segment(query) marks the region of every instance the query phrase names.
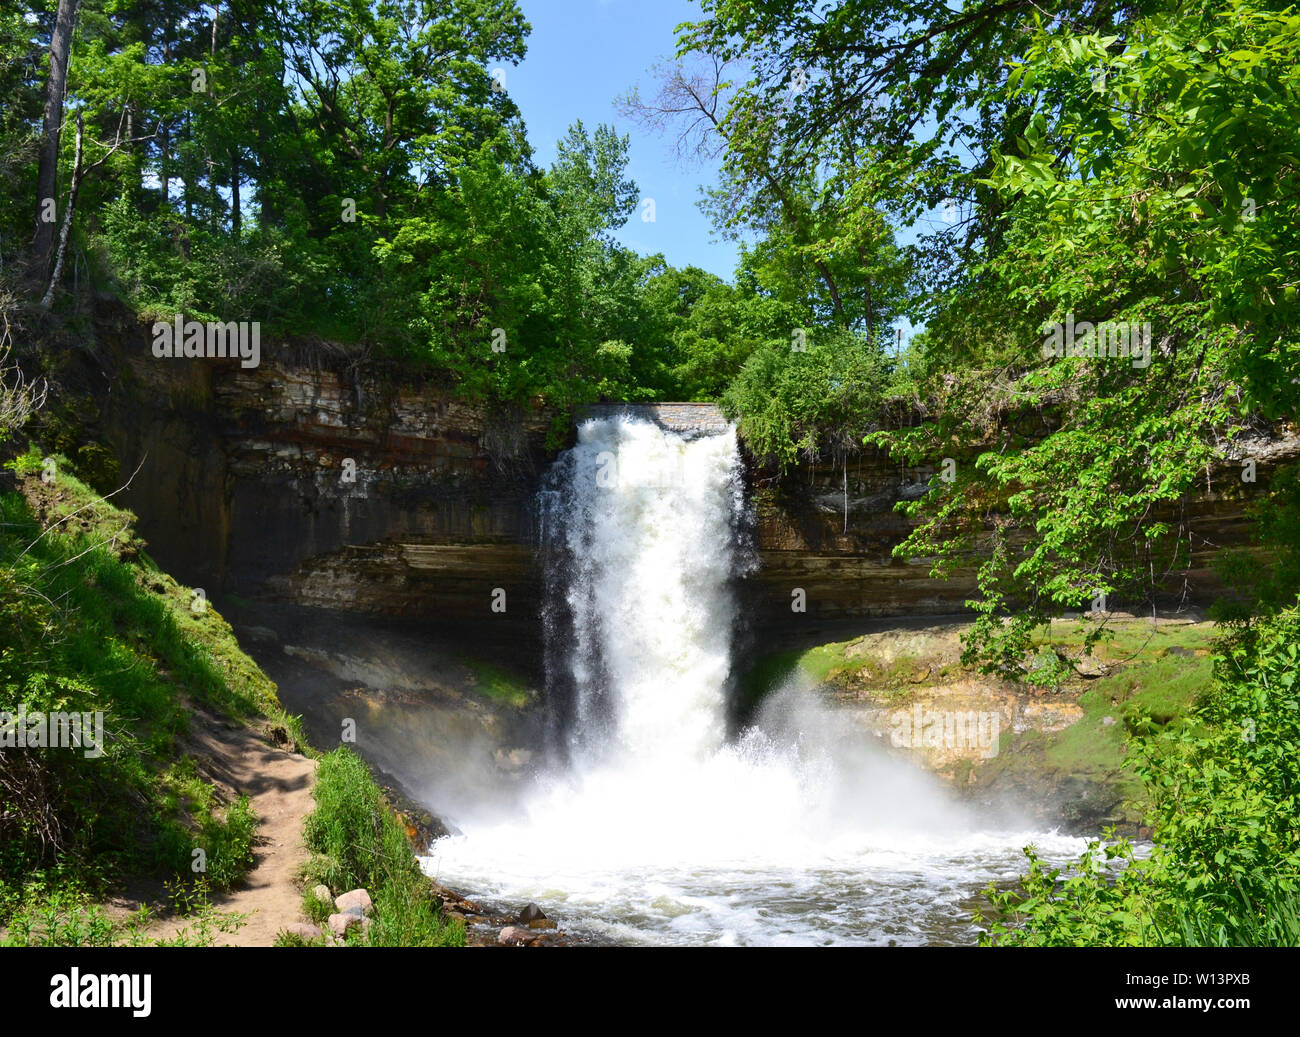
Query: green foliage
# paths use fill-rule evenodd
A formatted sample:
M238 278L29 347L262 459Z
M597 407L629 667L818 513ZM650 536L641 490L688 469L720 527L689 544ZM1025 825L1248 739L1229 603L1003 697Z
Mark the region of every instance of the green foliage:
M160 830L157 853L160 864L182 875L192 872L193 850L198 847L204 851L204 869L200 878L203 890L227 891L238 884L253 864L252 848L258 821L245 794L223 808L217 801L214 788L198 774L192 758L184 757L162 771L159 781L162 801L157 816Z
M325 946L325 938L323 934L318 938L310 941L296 933L283 931L276 935L274 946L285 947Z
M1136 739L1132 758L1153 800L1155 849L1143 859L1125 839L1094 844L1069 873L1049 868L1029 849L1030 869L1016 890L988 892L1000 915L984 940L996 944L1041 945L1231 945L1287 943L1296 936L1296 904L1300 889L1300 697L1300 606L1291 606L1270 621L1230 639L1216 658L1216 685L1190 724L1171 727L1152 737Z
M31 193L37 136L34 128L39 127L44 99L44 80L39 74L41 62L33 37L31 26L25 19L26 12L18 5L8 5L0 14L0 97L5 101L0 107L0 191L7 201L27 198ZM7 264L14 259L19 243L30 240L33 210L24 205L7 204L0 209L0 258Z
M333 889L344 890L377 885L394 862L404 863L409 856L404 834L393 819L391 825L382 793L374 783L364 762L355 754L341 748L321 758L313 793L317 807L304 824L304 840L309 849L320 855L313 869L315 879Z
M303 914L313 923L319 926L325 925L330 914L334 913L335 907L332 898L316 896L314 885L304 892L302 903Z
M759 233L764 261L785 272L783 291L792 292L837 323L871 334L896 316L902 282L910 279L912 317L930 318L943 288L966 280L966 265L997 244L1003 205L995 192L980 182L995 153L1014 137L1024 117L1023 104L999 95L1007 61L1023 47L1023 12L993 0L919 5L888 0L871 0L824 9L805 4L701 0L701 18L678 29L680 62L649 109L654 114L685 112L698 123L714 126L723 150L723 172L711 206L720 227ZM1070 24L1105 31L1150 3L1123 6L1098 5L1072 12ZM903 252L894 250L889 224L909 223L947 199L944 221L922 228L917 244Z
M154 914L146 905L120 921L111 920L101 906L93 902L93 894L72 879L47 879L44 873L36 873L15 895L9 909L0 903L0 918L7 919L0 937L0 947L39 947L176 946L210 946L217 934L234 932L244 924L247 916L232 912L219 912L208 902L206 881L174 885L173 907L190 922L169 939L151 939L145 934Z
M464 399L510 409L545 401L562 410L598 398L639 400L675 394L681 382L692 397L718 394L748 352L732 347L723 312L713 315L708 334L679 348L672 343L649 282L664 265L617 245L610 236L632 213L640 193L628 174L628 140L603 124L590 131L577 121L560 141L552 169L537 169L517 108L498 78L523 57L528 26L514 0L383 2L365 5L279 0L265 8L240 4L220 12L209 33L186 33L178 26L209 22L209 13L182 2L141 10L86 0L77 23L65 105L87 119L85 171L73 229L73 248L90 257L94 279L151 316L260 321L267 346L287 337L339 339L363 356L397 356L423 375L432 374ZM0 33L0 82L30 57L5 21ZM3 142L20 154L30 149L30 132L14 123ZM29 229L36 201L27 182L17 200ZM70 134L63 134L62 163L72 162ZM40 97L38 76L26 84L32 104Z
M29 881L7 911L0 907L0 916L6 920L0 946L19 947L55 946L66 947L100 947L113 945L117 929L99 906L92 903L88 892L71 885L49 887L38 879Z
M1013 138L994 151L984 185L1002 200L999 247L946 295L929 344L949 343L955 375L940 396L935 419L901 433L875 436L912 464L956 453L958 444L979 445L954 482L903 509L919 523L897 554L932 559L939 574L960 563L978 570L979 594L970 604L981 614L967 656L1010 676L1019 675L1035 627L1104 593L1112 606L1150 606L1169 574L1190 569L1192 540L1183 516L1190 498L1209 481L1236 481L1232 467L1215 476L1251 434L1267 430L1260 418L1294 414L1296 363L1294 267L1300 241L1282 199L1295 192L1296 157L1278 142L1300 121L1295 55L1300 51L1300 18L1233 0L1144 15L1139 11L1120 34L1040 23L1014 58L999 101L1027 113ZM1151 327L1149 365L1123 356L1047 356L1048 327L1073 321ZM1295 595L1294 579L1262 594L1275 605ZM1264 515L1260 529L1277 534L1290 526ZM962 371L972 361L1001 368ZM1274 571L1285 580L1295 574L1292 566Z
M84 0L76 27L65 105L86 120L85 161L72 238L73 251L90 259L91 279L152 316L260 321L267 346L288 337L339 339L362 356L390 355L446 383L460 398L510 410L545 402L563 410L596 399L718 399L760 343L801 328L846 328L876 342L899 311L910 259L897 247L874 195L852 177L791 171L745 210L761 237L747 253L734 285L621 248L610 236L634 212L640 191L628 175L628 139L607 126L572 125L559 143L551 169L537 169L518 110L498 78L523 57L528 26L515 0L383 2L362 5L293 0L222 10L208 32L186 33L179 26L208 23L208 11L180 1L138 10L96 0ZM32 52L18 22L0 22L0 82L6 72L30 116L40 98L41 77L23 73ZM30 153L30 133L20 119L3 139L16 156ZM30 215L37 203L25 181L14 208ZM72 135L63 133L61 163L72 163ZM723 192L737 189L738 165Z
M187 695L228 716L281 715L270 683L238 648L230 629L212 609L193 611L191 594L164 575L125 558L138 551L130 514L116 509L68 473L66 461L56 456L52 483L29 475L22 484L27 495L0 496L0 706L4 711L104 713L103 754L86 756L87 751L0 749L0 910L20 910L22 902L6 896L40 871L88 889L103 890L131 873L191 876L192 850L202 847L207 855L207 880L215 890L235 886L251 864L256 820L245 797L222 807L211 783L197 774L190 759L172 763L179 735L186 731Z
M783 468L796 462L800 456L814 458L828 441L843 450L873 424L890 377L888 363L878 349L854 335L831 333L806 336L802 341L769 341L752 354L722 400L725 412L739 419L740 431L750 449L759 457L770 459Z
M742 268L735 286L696 267L677 269L660 264L646 282L645 294L648 319L638 338L642 356L652 357L658 365L654 370L637 369L638 380L659 389L659 397L686 400L719 400L753 352L766 340L787 337L798 322L791 307L760 291L755 280Z

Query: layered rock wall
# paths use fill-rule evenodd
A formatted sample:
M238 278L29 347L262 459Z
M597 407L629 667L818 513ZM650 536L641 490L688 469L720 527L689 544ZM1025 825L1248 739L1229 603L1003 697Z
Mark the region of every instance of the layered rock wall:
M540 653L540 594L535 501L541 475L554 455L554 415L539 409L523 414L495 415L454 400L446 388L413 380L351 355L268 343L260 367L246 371L235 361L153 358L148 324L116 308L99 316L98 339L107 349L101 412L91 421L112 445L130 485L121 497L136 512L153 556L177 577L208 590L372 614L408 615L463 624L471 637ZM934 471L905 469L870 450L842 465L807 464L781 480L749 463L759 568L747 580L742 599L752 627L775 629L864 616L943 614L959 611L974 587L973 572L957 571L946 581L931 577L929 563L900 561L891 554L910 527L893 506L924 491ZM1247 497L1227 482L1195 500L1186 515L1196 550L1186 589L1193 595L1209 592L1208 561L1213 549L1247 540ZM594 405L578 418L632 411L677 431L701 436L725 427L725 418L710 404ZM1269 466L1300 454L1294 437L1261 452L1259 484L1266 484ZM795 592L801 590L806 612L792 611ZM492 609L497 591L505 593L505 612Z

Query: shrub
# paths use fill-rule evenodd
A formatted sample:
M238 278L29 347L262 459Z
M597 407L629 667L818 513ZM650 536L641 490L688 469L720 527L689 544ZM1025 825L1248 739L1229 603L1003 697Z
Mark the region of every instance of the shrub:
M1047 869L1029 849L1030 869L1016 890L987 892L1000 914L982 942L1025 945L1293 945L1300 932L1300 705L1300 605L1294 605L1259 625L1244 629L1227 640L1216 657L1216 684L1191 723L1134 741L1131 756L1154 802L1153 852L1143 860L1127 840L1093 844L1072 870Z

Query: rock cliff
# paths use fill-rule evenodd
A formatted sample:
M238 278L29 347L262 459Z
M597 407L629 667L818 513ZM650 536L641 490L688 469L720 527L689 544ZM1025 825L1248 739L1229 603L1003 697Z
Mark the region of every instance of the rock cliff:
M554 439L555 415L541 410L497 415L455 400L446 389L360 356L292 344L267 343L261 367L244 371L237 362L157 359L151 354L149 324L117 307L102 307L97 319L106 389L94 395L103 403L94 425L112 445L130 485L121 497L136 511L154 557L182 580L222 593L370 614L418 616L460 626L477 642L507 646L540 659L540 595L535 499L541 475L563 439ZM904 562L891 555L909 527L893 505L922 491L932 471L904 469L869 450L842 466L808 463L781 480L749 463L759 568L747 579L743 601L751 626L790 634L825 621L873 616L957 613L973 587L973 573L958 570L948 581L935 580L924 562ZM1247 541L1246 498L1227 473L1185 510L1196 550L1187 586L1193 596L1209 593L1208 560L1213 549ZM724 420L710 404L655 404L634 408L668 427L705 435ZM1260 450L1259 486L1266 485L1271 465L1300 456L1300 441L1292 436ZM807 612L791 612L792 592L803 589ZM626 408L605 404L586 411L594 416ZM496 591L505 593L505 612L492 608Z

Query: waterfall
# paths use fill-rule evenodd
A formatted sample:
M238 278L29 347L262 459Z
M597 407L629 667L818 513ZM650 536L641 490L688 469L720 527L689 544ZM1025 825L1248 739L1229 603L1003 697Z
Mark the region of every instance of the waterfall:
M668 762L704 759L723 743L735 611L731 580L745 563L743 482L734 428L696 438L674 433L643 419L624 415L587 420L579 428L577 444L558 460L543 496L543 538L547 592L548 696L554 710L556 732L574 763L589 765L612 757Z
M735 582L754 564L735 430L716 423L701 434L668 430L630 410L583 421L574 446L558 457L542 490L539 512L545 572L547 698L555 756L515 801L485 803L453 818L462 832L434 843L423 866L443 881L516 908L532 900L576 930L600 941L688 943L970 942L973 938L967 899L994 876L1018 867L1025 842L1074 855L1084 844L1060 836L982 832L922 772L892 756L843 713L825 705L809 680L797 674L769 694L751 727L728 738L728 689L737 668Z

